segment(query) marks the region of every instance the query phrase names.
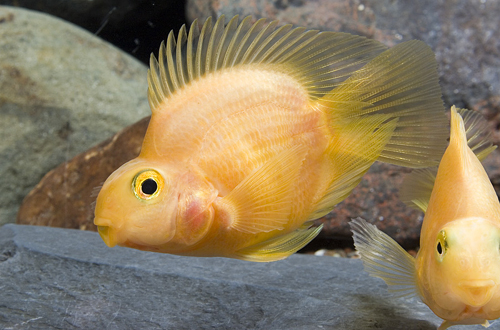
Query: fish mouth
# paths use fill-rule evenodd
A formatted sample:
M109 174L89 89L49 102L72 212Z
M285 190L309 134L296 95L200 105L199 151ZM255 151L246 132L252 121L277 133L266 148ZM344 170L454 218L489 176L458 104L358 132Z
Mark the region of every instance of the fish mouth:
M117 245L117 237L116 232L111 226L111 220L102 218L95 218L94 223L97 227L98 232L101 238L108 247L113 247Z
M493 289L496 285L495 281L491 280L470 280L462 281L457 284L460 289L460 295L466 304L472 307L479 307L483 306L488 303L491 299L493 295L494 291Z

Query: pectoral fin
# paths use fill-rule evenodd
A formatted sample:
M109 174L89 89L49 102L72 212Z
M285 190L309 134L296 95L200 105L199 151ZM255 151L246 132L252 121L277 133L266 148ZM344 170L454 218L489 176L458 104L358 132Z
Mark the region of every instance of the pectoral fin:
M449 328L450 327L457 325L468 325L479 324L486 328L490 327L490 323L487 321L489 320L481 319L463 319L465 320L457 321L451 321L447 320L443 321L441 325L439 326L437 330L445 330Z
M299 145L282 151L247 177L226 196L215 202L216 211L226 214L226 220L230 228L240 232L253 234L275 230L282 230L289 219L292 204L293 190L297 183L300 169L307 152L307 146Z
M274 238L252 246L237 251L237 258L244 260L256 262L270 262L284 259L302 248L318 235L322 228L322 224L321 226L312 228L300 228L288 234Z
M373 225L360 218L352 220L349 224L353 233L354 242L356 249L360 255L365 269L371 276L383 279L389 287L389 291L398 297L407 296L413 296L417 295L415 263L415 259L402 248L399 244L386 234L379 230Z

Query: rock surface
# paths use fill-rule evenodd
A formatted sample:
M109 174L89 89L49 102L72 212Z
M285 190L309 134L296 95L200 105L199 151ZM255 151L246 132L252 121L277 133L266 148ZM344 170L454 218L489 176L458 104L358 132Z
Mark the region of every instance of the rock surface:
M124 129L111 138L65 162L47 174L24 199L17 216L17 223L22 224L40 225L96 231L97 227L93 224L94 210L94 204L99 188L113 171L129 160L138 156L150 117L147 117Z
M5 329L228 329L335 329L353 330L384 329L434 330L441 321L423 304L417 300L389 299L382 281L368 276L362 269L361 260L299 255L294 255L285 260L266 264L219 258L191 258L143 252L124 248L107 248L96 233L55 228L13 225L0 227L0 328ZM454 330L480 330L482 326L456 326ZM498 320L489 329L500 329Z
M146 94L146 67L136 60L78 27L53 17L31 11L0 5L0 189L2 196L0 203L0 225L14 219L21 201L49 170L109 137L124 127L150 114Z

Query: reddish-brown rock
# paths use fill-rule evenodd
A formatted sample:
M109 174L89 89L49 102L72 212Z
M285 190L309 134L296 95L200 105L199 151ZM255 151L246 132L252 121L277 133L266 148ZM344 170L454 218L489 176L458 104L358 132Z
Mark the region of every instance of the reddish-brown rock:
M40 225L88 230L96 230L93 220L94 214L93 205L100 187L111 173L124 163L135 157L139 154L150 117L146 117L137 123L126 128L119 132L111 138L97 145L86 152L80 154L46 174L43 178L25 198L20 208L17 219L18 224Z

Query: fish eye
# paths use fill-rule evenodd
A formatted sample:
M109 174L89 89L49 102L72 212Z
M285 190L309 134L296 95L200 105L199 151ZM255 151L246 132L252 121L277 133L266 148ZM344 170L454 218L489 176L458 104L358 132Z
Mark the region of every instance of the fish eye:
M446 238L446 232L443 230L439 232L437 239L436 248L436 253L437 251L439 261L443 261L442 260L447 250L448 246L448 244Z
M138 173L134 178L132 184L132 188L134 193L136 197L142 200L149 200L156 197L160 192L163 187L164 183L163 177L155 170L148 169Z
M438 254L442 255L443 252L441 242L438 241L437 246L437 250Z

